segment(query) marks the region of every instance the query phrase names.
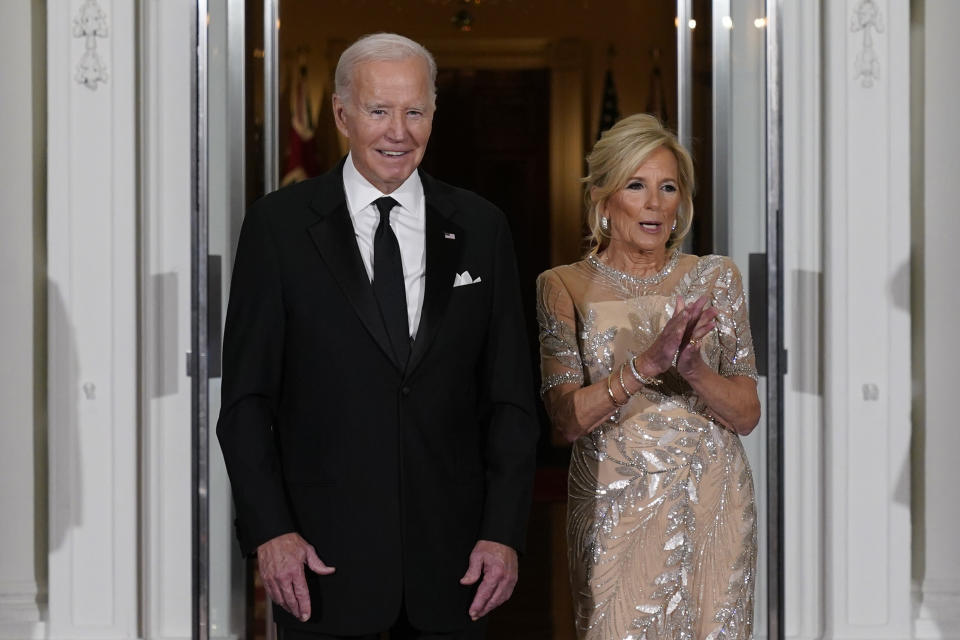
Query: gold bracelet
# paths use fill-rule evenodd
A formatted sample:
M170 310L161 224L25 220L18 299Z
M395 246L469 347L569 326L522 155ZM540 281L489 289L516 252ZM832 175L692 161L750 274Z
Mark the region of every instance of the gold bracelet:
M620 366L619 372L619 383L629 403L629 399L635 394L632 394L627 390L624 382L623 373L624 368L626 365L625 363Z
M611 387L611 383L612 373L607 377L607 388L608 394L614 405L618 408L625 406L627 402L620 403L616 398L613 392Z
M654 377L647 377L640 374L636 367L635 363L637 356L634 356L630 359L629 363L632 375L642 384L649 387L655 387L663 384L661 379Z

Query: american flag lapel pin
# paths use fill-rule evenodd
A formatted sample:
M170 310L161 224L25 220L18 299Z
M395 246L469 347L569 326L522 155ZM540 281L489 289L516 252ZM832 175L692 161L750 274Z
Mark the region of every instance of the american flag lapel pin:
M455 239L455 234L450 232L444 232L444 238L452 240Z

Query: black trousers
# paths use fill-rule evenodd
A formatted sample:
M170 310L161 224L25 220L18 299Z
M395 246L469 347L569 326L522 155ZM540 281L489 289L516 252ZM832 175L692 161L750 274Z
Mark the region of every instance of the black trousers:
M434 632L415 629L408 620L405 612L405 608L401 606L401 613L399 618L390 629L382 632L359 636L336 636L277 626L278 640L484 640L486 634L487 618L485 617L476 622L471 623L466 629L453 632Z

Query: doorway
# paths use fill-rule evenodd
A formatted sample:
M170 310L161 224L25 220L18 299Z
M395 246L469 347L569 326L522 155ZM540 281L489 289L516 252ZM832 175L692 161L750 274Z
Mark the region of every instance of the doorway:
M688 0L689 22L682 26L675 7L663 2L517 0L462 3L450 0L334 2L303 0L211 0L207 62L209 151L207 179L207 245L222 258L217 279L225 304L235 243L246 203L283 183L323 172L343 155L346 145L335 130L329 105L333 67L344 46L364 33L393 29L423 42L438 60L438 110L423 169L438 178L479 193L506 211L514 237L529 328L532 366L536 361L535 277L550 266L577 260L581 254L583 157L595 140L603 111L606 71L611 71L620 114L653 110L670 125L681 121L684 74L677 74L678 45L684 25L692 36L687 54L693 122L691 145L699 178L693 247L696 253L730 253L747 279L752 255L768 256L766 79L766 14L763 0ZM572 617L566 583L566 552L563 532L567 448L552 439L543 413L539 465L523 578L514 599L491 619L490 638L572 638ZM209 558L206 598L208 637L270 638L265 596L256 586L255 567L235 561L228 491L215 439L210 445L208 547L222 551ZM768 447L763 427L745 440L757 486L759 523L766 523ZM766 637L767 611L780 611L762 578L756 595L756 637ZM761 312L777 300L757 285L750 290L750 305ZM205 331L215 339L222 322L223 308L201 310L212 319ZM216 379L207 390L207 421L218 414ZM768 327L763 345L757 344L758 360L777 343L776 327ZM758 576L765 576L768 564L762 545ZM766 430L779 428L765 405Z

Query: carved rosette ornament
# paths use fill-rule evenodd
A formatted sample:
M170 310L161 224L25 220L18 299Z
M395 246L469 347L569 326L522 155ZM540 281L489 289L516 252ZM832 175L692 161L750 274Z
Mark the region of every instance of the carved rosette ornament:
M106 68L97 51L97 38L107 38L108 32L106 14L95 0L85 0L74 20L73 27L73 37L85 39L85 51L76 69L75 80L81 84L92 90L96 90L99 82L106 83L108 78Z

